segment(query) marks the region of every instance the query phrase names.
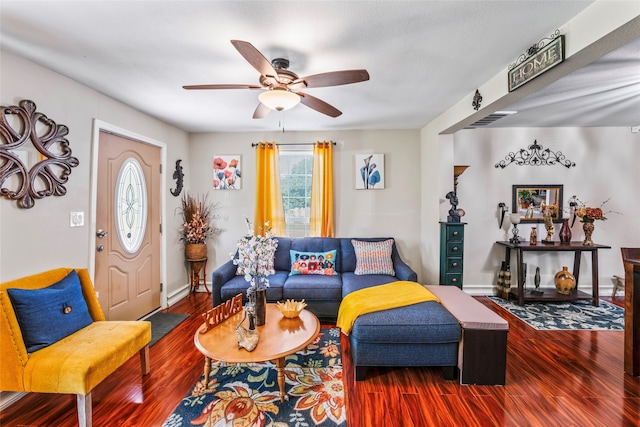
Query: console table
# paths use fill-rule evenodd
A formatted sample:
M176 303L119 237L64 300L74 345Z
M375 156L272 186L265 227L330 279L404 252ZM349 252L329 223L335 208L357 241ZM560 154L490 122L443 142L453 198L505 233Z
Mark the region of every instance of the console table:
M640 248L621 248L622 255L625 272L625 325L624 358L624 369L627 374L634 376L640 376Z
M525 301L569 301L581 299L588 300L592 300L594 306L599 306L598 279L598 249L610 249L610 246L595 244L591 246L585 246L579 241L567 243L553 242L553 244L544 244L530 245L529 242L523 242L516 244L506 241L497 241L496 243L505 247L505 264L510 265L511 250L516 251L516 263L518 267L517 278L517 289L512 292L518 300L518 305L523 306ZM570 295L564 295L557 292L555 288L547 289L540 289L544 293L540 295L526 294L524 288L524 283L522 274L523 252L574 252L573 274L576 281L576 286ZM592 263L592 295L587 294L578 290L579 277L581 258L582 252L590 252Z

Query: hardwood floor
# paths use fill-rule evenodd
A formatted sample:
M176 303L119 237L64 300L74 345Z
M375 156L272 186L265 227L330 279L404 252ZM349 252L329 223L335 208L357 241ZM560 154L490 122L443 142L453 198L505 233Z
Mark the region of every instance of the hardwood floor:
M388 368L370 369L365 381L355 383L349 354L348 341L342 336L348 427L381 426L423 427L428 426L608 426L640 426L640 379L623 374L623 332L557 331L536 331L485 298L478 299L509 321L507 368L507 384L503 386L462 386L456 381L444 380L438 368ZM96 388L93 393L93 426L160 426L203 372L203 358L193 345L193 334L201 322L200 314L211 307L210 297L203 292L176 303L166 311L192 314L189 318L151 348L151 374L141 378L139 357L133 358ZM75 396L31 393L0 413L0 427L45 426L68 427L77 425ZM612 302L622 306L624 297L617 297Z

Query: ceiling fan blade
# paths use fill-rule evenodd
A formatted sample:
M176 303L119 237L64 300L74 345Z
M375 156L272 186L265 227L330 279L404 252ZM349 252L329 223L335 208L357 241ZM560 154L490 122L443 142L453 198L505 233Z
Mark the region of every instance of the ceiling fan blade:
M300 78L288 85L289 89L304 88L309 88L335 86L361 82L369 80L369 75L367 71L363 69L359 69L355 70L346 70L322 73Z
M257 85L239 84L205 84L201 85L186 85L182 87L185 89L190 90L197 89L195 90L202 89L262 89L262 87Z
M339 116L343 113L331 105L317 98L307 94L300 92L295 92L301 96L301 103L319 112L334 118Z
M277 73L270 62L249 42L237 40L231 40L231 42L239 52L261 75L275 79L278 77Z
M270 111L270 109L265 105L261 103L259 103L259 104L254 112L253 117L253 119L260 119L265 117Z

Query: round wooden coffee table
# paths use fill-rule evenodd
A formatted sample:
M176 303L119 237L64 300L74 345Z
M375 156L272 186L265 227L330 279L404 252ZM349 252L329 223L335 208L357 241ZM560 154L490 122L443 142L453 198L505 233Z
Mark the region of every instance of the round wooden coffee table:
M314 314L307 310L303 310L298 318L292 319L285 318L278 309L276 304L267 304L265 325L257 327L260 336L257 347L251 352L239 347L235 330L243 315L243 310L203 334L199 332L205 327L204 323L195 333L194 342L199 351L205 355L204 372L205 388L208 384L212 359L232 363L251 363L273 361L276 365L278 373L278 381L280 392L280 400L284 402L286 395L284 391L285 381L284 377L285 357L304 348L312 342L318 334L320 329L320 322ZM248 328L248 319L244 320L243 326Z

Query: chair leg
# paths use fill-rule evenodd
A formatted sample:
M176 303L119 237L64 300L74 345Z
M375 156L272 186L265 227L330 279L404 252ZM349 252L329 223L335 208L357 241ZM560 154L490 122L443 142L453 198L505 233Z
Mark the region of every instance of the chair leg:
M150 370L149 351L149 346L147 345L141 349L139 355L140 353L140 358L142 371L142 375L146 375L149 374Z
M77 394L77 405L78 419L79 427L92 427L92 400L91 393L90 391L87 395Z

